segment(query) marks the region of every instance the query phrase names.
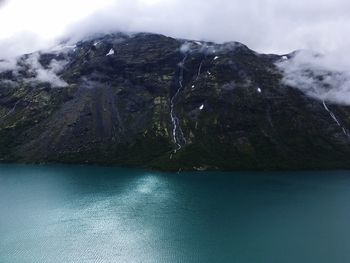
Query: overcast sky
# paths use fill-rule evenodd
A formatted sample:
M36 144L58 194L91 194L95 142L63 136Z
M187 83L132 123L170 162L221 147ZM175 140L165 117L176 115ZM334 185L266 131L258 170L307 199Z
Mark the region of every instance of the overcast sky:
M0 56L27 51L29 49L39 48L54 39L68 33L78 36L94 32L114 30L143 31L160 33L176 37L197 39L212 40L219 42L228 41L239 41L260 52L286 53L298 49L310 49L322 52L330 52L336 50L349 51L350 41L348 34L350 27L350 0L303 0L298 1L284 0L137 0L8 0L0 6Z
M16 56L57 44L57 39L68 37L78 40L94 33L106 33L116 31L161 33L173 37L220 42L231 41L239 41L258 52L283 54L302 49L320 52L324 56L314 56L308 51L298 53L299 55L279 65L285 73L285 80L288 85L293 85L311 96L323 100L350 105L350 0L158 0L0 0L0 71L16 68ZM325 89L311 77L305 74L311 70L317 75L327 71L338 72L325 78L325 87L331 86L332 90ZM40 76L45 79L56 74L53 69ZM38 72L44 70L37 67Z

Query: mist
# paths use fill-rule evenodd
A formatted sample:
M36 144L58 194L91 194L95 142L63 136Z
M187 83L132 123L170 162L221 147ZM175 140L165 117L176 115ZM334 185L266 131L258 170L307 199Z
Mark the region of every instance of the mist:
M336 52L328 54L321 54L306 50L296 52L290 59L285 59L277 63L277 66L283 71L283 81L285 85L297 88L309 96L322 101L326 101L338 104L350 105L350 61L347 60L345 55L345 59L340 52Z
M40 43L51 44L53 40L68 36L78 39L96 33L104 33L118 31L138 32L142 31L159 33L174 37L201 40L208 40L217 42L238 41L259 52L270 53L286 53L300 49L307 49L319 52L328 52L349 46L350 40L345 33L350 25L350 2L345 0L308 0L296 3L286 0L248 0L243 2L238 0L212 0L208 1L190 0L72 0L35 0L31 1L21 0L9 0L0 12L0 23L6 26L0 32L0 42L15 40L24 36L22 43L29 49L42 48ZM2 44L0 57L6 53Z
M33 72L35 76L35 78L27 80L28 81L36 81L45 83L49 83L54 87L66 87L68 84L63 80L57 76L57 72L58 73L65 67L68 62L64 61L58 61L54 59L50 63L47 68L45 68L40 64L39 59L39 53L33 53L27 58L25 62L29 69L29 70Z
M301 53L295 58L278 65L285 74L285 81L288 85L297 87L314 97L338 103L350 103L345 99L338 99L348 95L346 87L349 73L350 49L350 38L347 34L350 24L350 2L346 0L308 0L301 2L285 0L247 0L243 2L238 0L212 0L208 1L192 0L63 0L8 0L4 5L0 5L0 23L7 26L0 30L0 57L7 60L0 62L0 69L12 67L14 58L22 54L55 46L63 39L69 38L73 42L98 33L109 33L118 31L131 32L147 32L158 33L177 38L211 41L221 43L229 41L237 41L260 53L286 54L296 50L310 50L318 54L322 54L322 58ZM306 65L319 74L320 69L337 73L336 81L327 81L327 85L336 85L332 92L324 88L310 87L310 79L305 78L304 70ZM315 81L312 85L319 85Z

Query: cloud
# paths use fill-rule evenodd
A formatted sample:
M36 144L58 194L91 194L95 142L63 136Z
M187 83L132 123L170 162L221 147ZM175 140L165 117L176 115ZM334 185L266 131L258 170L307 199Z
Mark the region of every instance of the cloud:
M350 105L350 74L349 70L350 66L350 61L341 57L341 54L326 54L326 55L304 50L296 53L289 59L285 59L277 63L277 65L282 71L284 76L283 81L286 85L297 88L309 96L322 101L326 101L338 104Z
M0 9L0 22L1 26L0 35L0 58L19 55L54 45L58 38L63 37L65 31L68 26L90 15L100 8L114 0L24 0L7 0L5 5Z
M347 13L350 9L350 2L346 0L307 0L303 1L277 0L248 0L244 1L232 0L215 0L211 1L189 0L167 0L161 1L141 0L137 1L119 0L109 5L83 20L71 26L67 30L68 34L81 38L90 34L102 32L107 33L119 30L135 32L142 31L161 33L175 37L191 39L208 40L217 42L236 41L242 42L258 52L285 54L297 49L312 50L323 55L319 57L308 51L298 52L294 58L278 64L284 74L284 83L297 88L316 99L350 105L350 91L348 87L350 83L350 38L347 33L350 23L350 17ZM191 48L185 45L183 49Z
M39 53L33 53L25 60L25 64L30 68L27 69L33 73L34 73L35 77L30 79L25 80L28 81L36 81L44 83L49 83L54 87L65 87L69 85L57 75L58 73L62 71L67 64L67 62L65 61L58 61L54 59L52 60L47 68L45 68L41 65L39 61L40 55Z
M303 87L301 81L312 80L305 76L306 66L312 67L313 75L320 75L320 72L330 71L334 73L332 79L327 78L324 83L328 85L333 84L338 90L345 91L349 69L350 53L350 37L347 33L350 26L350 0L308 0L300 1L278 0L166 0L13 0L8 0L0 10L0 25L6 25L0 32L0 58L8 58L6 63L0 63L0 68L11 65L10 59L21 54L52 46L58 39L69 36L75 41L95 33L107 33L117 31L137 32L144 31L165 34L173 37L202 40L208 40L217 42L238 41L259 52L283 54L300 49L312 50L323 54L322 59L300 53L296 58L281 66L286 75L285 81L292 85L292 78L296 86ZM307 87L309 95L334 101L345 103L337 94L332 95L329 90L325 96L325 91L312 91ZM306 63L306 59L311 60Z
M37 34L29 32L21 32L13 36L0 40L0 58L6 59L9 58L13 58L20 55L32 52L39 49L45 48L51 44L51 41L44 40L40 38Z
M0 41L21 37L24 32L33 36L38 41L21 41L28 42L27 49L41 47L38 43L61 37L67 33L77 38L97 32L126 31L143 31L160 33L180 38L211 40L216 42L239 41L260 52L286 53L298 49L309 49L324 52L342 47L350 46L350 41L346 34L350 24L350 17L347 13L350 9L350 2L346 0L309 0L301 1L279 0L210 0L206 1L196 0L30 0L8 0L7 4L0 11L0 24L5 25L0 32ZM0 49L0 57L7 52Z
M322 52L332 50L343 44L344 39L349 44L350 40L346 36L346 30L350 25L350 18L347 13L350 8L350 2L346 0L306 0L302 2L286 0L213 0L209 1L193 0L119 0L107 5L85 19L69 27L68 31L75 35L82 35L97 32L106 32L118 30L155 32L181 38L212 40L217 42L234 41L239 41L260 52L286 53L298 49L310 49Z
M15 69L17 64L17 59L15 58L11 58L7 59L0 59L0 73L3 72Z
M25 58L19 60L16 58L10 58L6 60L0 60L0 72L12 70L14 74L20 79L25 82L29 82L30 83L34 82L45 83L49 83L53 87L65 87L69 85L57 75L64 69L68 62L64 60L60 60L52 59L47 67L43 67L39 61L40 57L40 53L36 52L29 55ZM34 76L29 78L27 77L23 78L19 75L19 71L23 71L24 70L28 73L26 74Z

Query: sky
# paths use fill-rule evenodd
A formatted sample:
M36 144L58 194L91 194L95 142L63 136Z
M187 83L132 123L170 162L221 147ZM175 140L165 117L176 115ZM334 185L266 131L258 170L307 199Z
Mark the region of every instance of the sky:
M39 48L50 43L56 38L69 34L77 37L96 32L105 32L118 30L125 31L143 31L159 33L175 37L184 38L210 40L218 42L231 41L240 41L258 52L273 53L287 53L297 49L309 49L321 52L331 52L338 49L344 49L350 46L350 38L346 35L350 27L350 0L305 0L301 1L279 0L131 0L5 0L4 4L0 5L0 56L17 53Z
M107 33L115 31L140 32L148 32L159 33L173 37L220 42L233 41L241 42L257 52L266 53L286 54L295 50L310 50L322 53L324 57L316 59L308 54L302 55L288 67L284 63L283 68L287 74L293 70L294 78L297 66L305 66L305 63L319 71L324 69L335 70L346 72L350 77L350 0L344 0L229 0L0 0L0 59L13 57L55 45L58 39L69 37L78 40L86 36L96 33ZM348 98L350 103L350 89Z

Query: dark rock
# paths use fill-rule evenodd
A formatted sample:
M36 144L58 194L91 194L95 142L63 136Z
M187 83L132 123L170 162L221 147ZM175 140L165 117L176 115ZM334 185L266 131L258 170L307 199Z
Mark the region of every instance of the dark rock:
M328 105L340 121L345 131L335 123L321 102L307 97L297 89L285 86L281 83L282 75L274 64L281 56L259 54L239 43L234 42L221 45L216 44L172 39L161 35L147 34L126 35L122 34L113 34L79 42L74 49L64 53L41 53L39 63L46 69L53 59L59 61L64 60L68 63L58 75L68 83L68 87L58 88L46 83L28 83L26 79L35 77L24 64L25 56L18 63L23 66L14 78L12 71L0 74L0 159L5 162L45 163L49 162L70 163L89 163L134 166L168 170L247 169L325 169L350 168L350 139L346 131L350 126L350 108L345 106ZM171 119L172 97L173 101L173 111L177 120L176 137L182 137L180 149L173 137L174 124ZM106 56L112 48L115 54Z

